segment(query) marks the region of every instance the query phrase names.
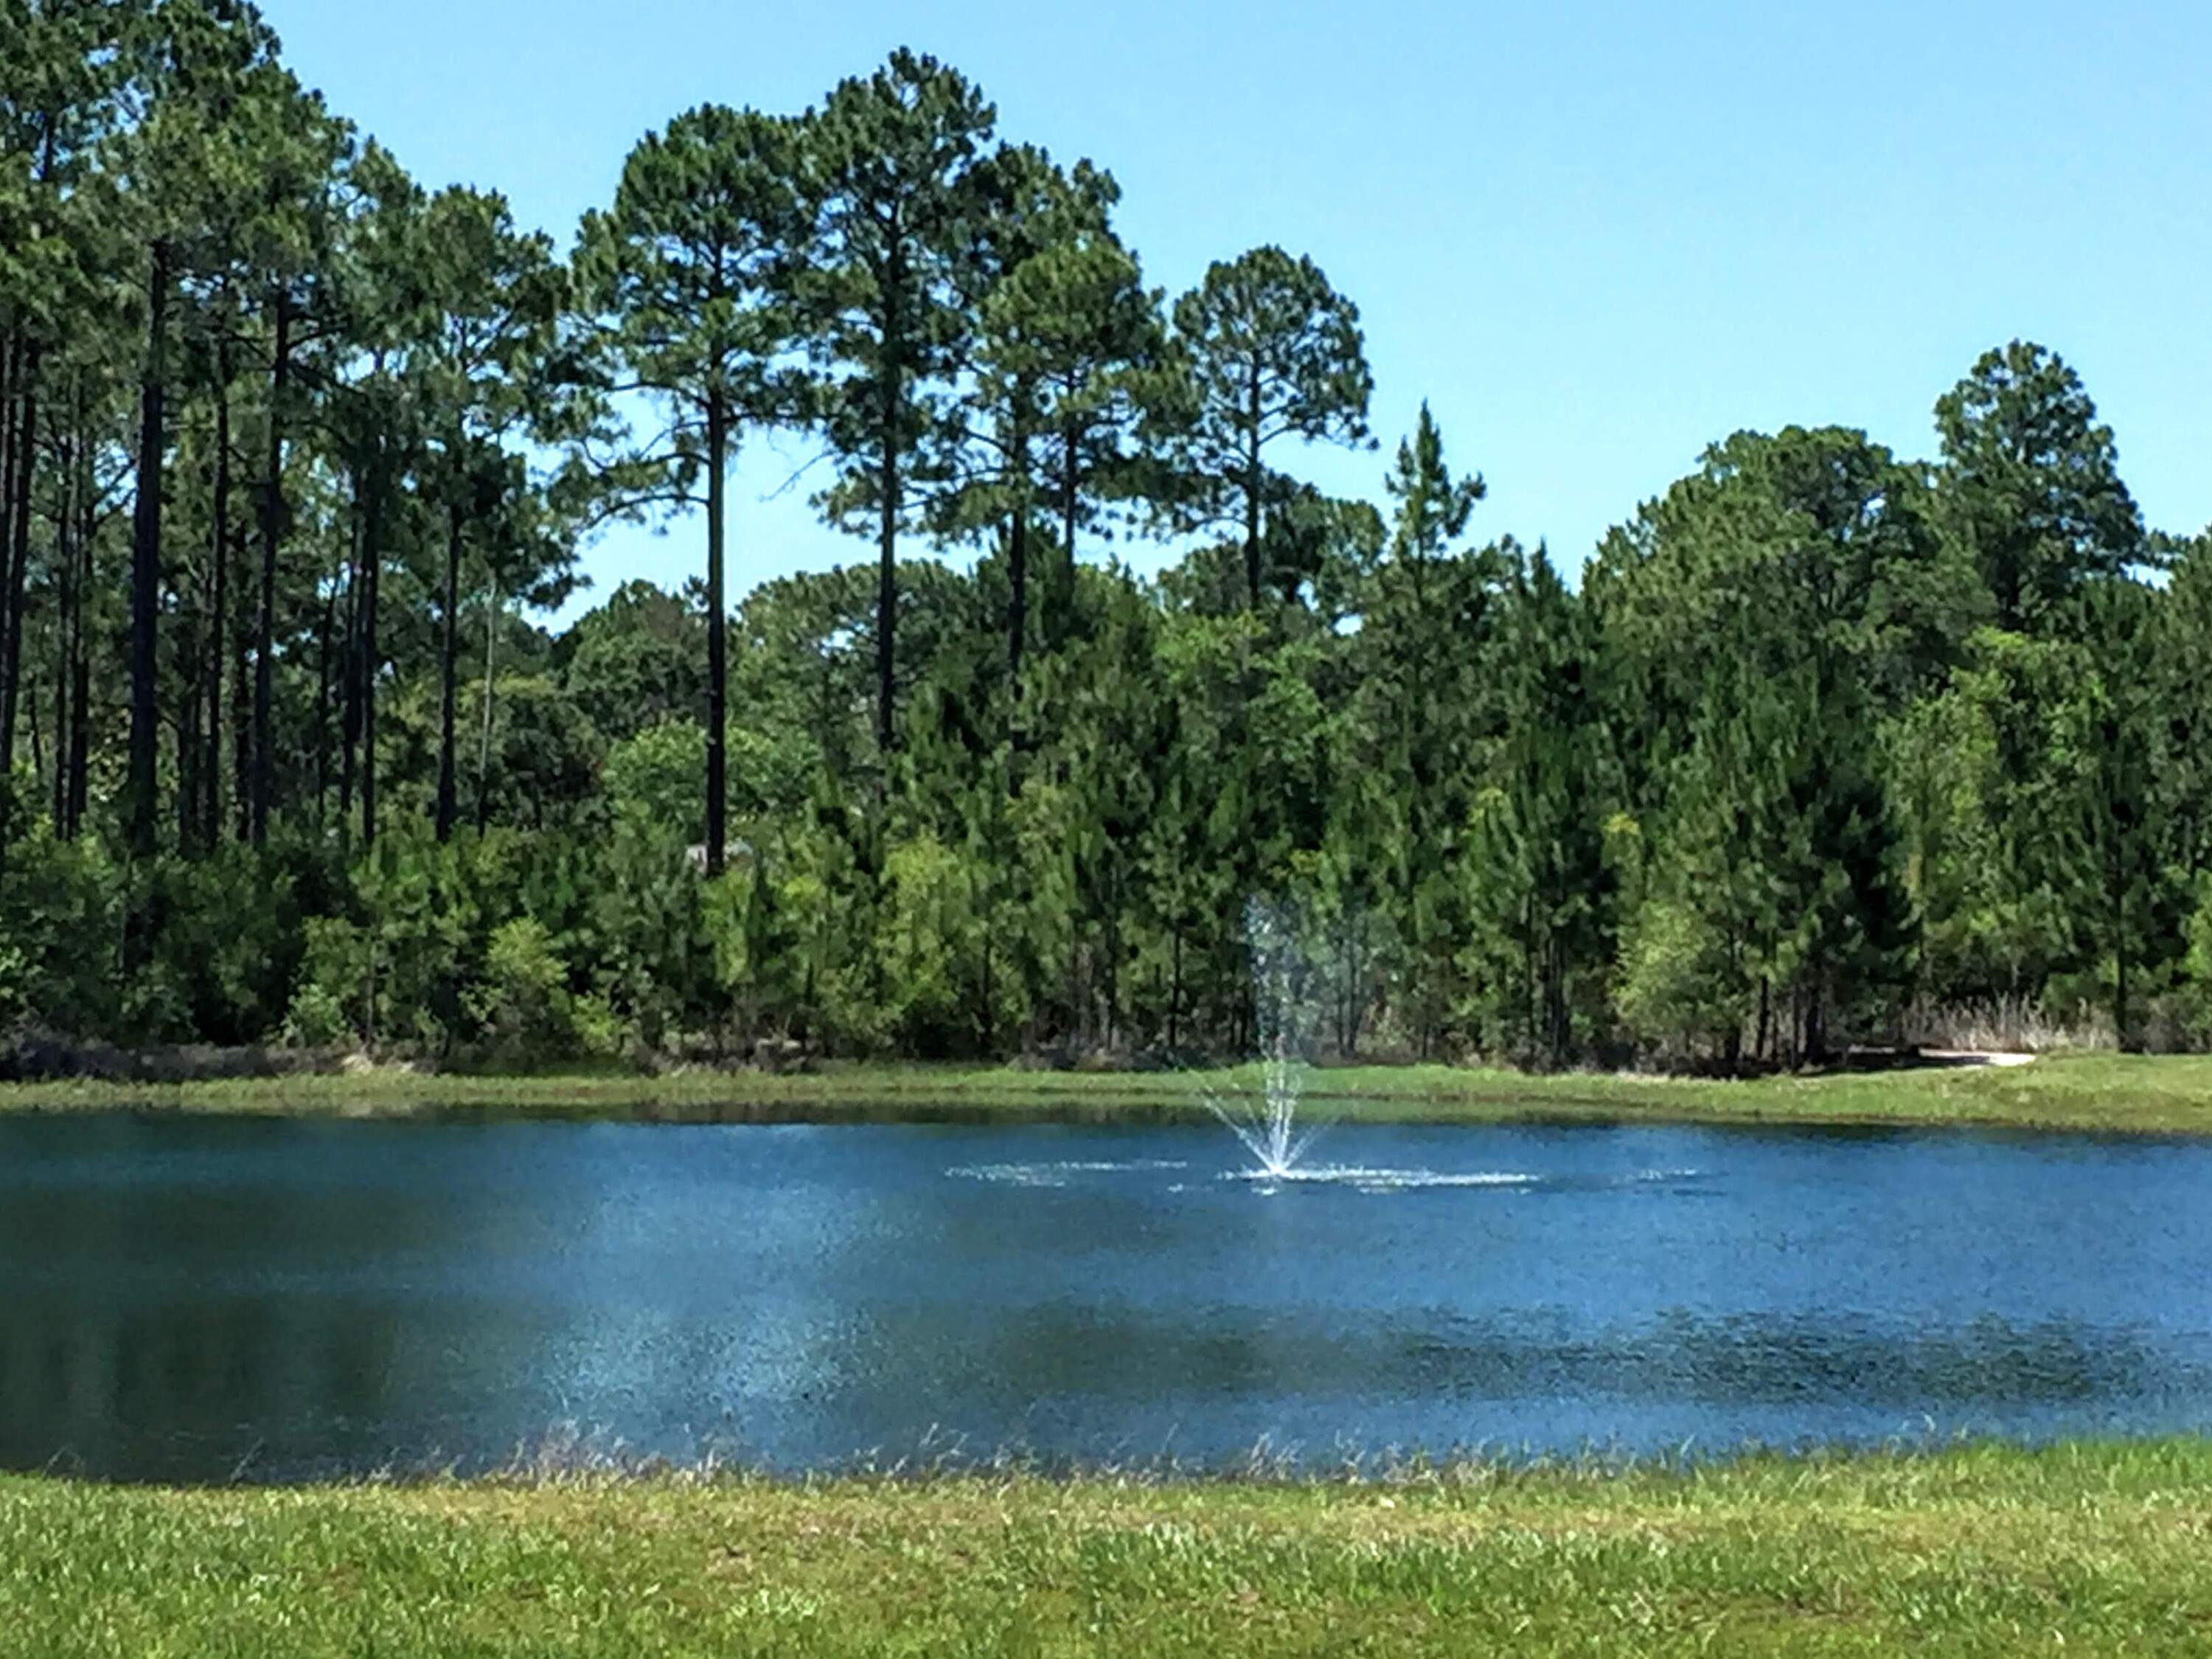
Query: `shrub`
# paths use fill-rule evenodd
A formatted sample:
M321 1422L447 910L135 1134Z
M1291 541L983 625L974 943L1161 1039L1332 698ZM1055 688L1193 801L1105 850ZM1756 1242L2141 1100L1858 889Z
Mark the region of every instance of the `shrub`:
M570 1015L570 1030L575 1051L593 1058L611 1058L621 1054L630 1042L631 1030L605 998L596 994L585 994L573 999Z
M312 981L298 988L291 1000L281 1031L282 1041L286 1047L296 1048L325 1048L355 1042L357 1036L343 1002L329 988Z
M482 976L466 996L469 1010L491 1042L505 1049L528 1053L551 1053L567 1049L575 1035L568 990L568 969L548 929L534 917L523 915L501 923L492 933Z

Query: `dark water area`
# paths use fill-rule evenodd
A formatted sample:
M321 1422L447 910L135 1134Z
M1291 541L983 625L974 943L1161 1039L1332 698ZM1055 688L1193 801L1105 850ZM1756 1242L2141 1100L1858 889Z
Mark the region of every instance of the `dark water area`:
M1261 1443L1316 1465L1357 1452L1702 1451L1972 1432L2031 1438L2212 1429L2212 1143L2048 1136L1635 1127L1337 1127L1313 1156L1352 1174L1274 1187L1245 1179L1231 1137L1206 1128L394 1124L100 1116L0 1121L0 1465L131 1480L284 1480L449 1465L480 1471L574 1431L604 1449L804 1470L908 1456L1021 1451L1047 1461L1226 1463Z

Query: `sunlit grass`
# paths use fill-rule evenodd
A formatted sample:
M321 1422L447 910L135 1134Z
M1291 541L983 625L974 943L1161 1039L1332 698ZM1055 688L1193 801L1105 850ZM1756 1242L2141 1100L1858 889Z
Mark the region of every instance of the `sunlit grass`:
M1978 1447L1925 1456L1763 1459L1689 1472L1460 1468L1390 1480L1294 1485L981 1478L806 1485L664 1480L175 1492L26 1480L0 1480L0 1651L45 1655L934 1654L2019 1653L2033 1650L2202 1654L2212 1632L2212 1451L2197 1441L2038 1449Z
M1205 1073L1079 1073L987 1067L850 1064L789 1075L696 1069L652 1077L611 1072L507 1076L429 1075L394 1068L334 1075L164 1084L76 1081L0 1085L0 1110L63 1110L130 1106L198 1112L379 1115L444 1110L684 1121L923 1119L991 1121L1206 1121L1205 1092L1257 1085L1256 1068ZM1956 1124L2131 1132L2212 1133L2212 1058L2083 1054L2046 1058L2021 1068L1935 1068L1731 1081L1586 1073L1546 1076L1441 1066L1328 1067L1311 1075L1307 1097L1330 1115L1359 1121L1439 1122L1571 1120L1882 1125Z

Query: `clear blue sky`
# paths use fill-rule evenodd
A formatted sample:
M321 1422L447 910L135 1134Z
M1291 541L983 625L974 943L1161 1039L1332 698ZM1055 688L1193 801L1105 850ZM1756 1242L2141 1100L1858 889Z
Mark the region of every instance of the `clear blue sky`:
M1108 165L1125 186L1121 225L1154 283L1178 292L1214 259L1269 240L1312 255L1364 313L1382 455L1313 454L1294 464L1328 489L1377 496L1387 453L1429 398L1455 463L1484 471L1492 489L1477 528L1544 540L1572 568L1606 528L1689 468L1705 443L1741 428L1844 422L1911 455L1932 452L1931 405L1984 348L2019 335L2051 344L2078 368L2118 436L2124 469L2154 526L2192 532L2212 521L2212 15L2203 0L1864 0L1850 7L1713 0L1324 5L1308 0L1124 0L1102 6L839 0L263 0L297 71L426 181L495 186L566 246L580 211L610 198L625 152L643 131L703 100L795 111L903 43L953 62L996 100L1002 134ZM800 488L767 500L803 455L750 457L733 494L732 586L866 556L866 549L816 524ZM600 590L635 574L673 583L696 565L697 537L615 532L585 556Z

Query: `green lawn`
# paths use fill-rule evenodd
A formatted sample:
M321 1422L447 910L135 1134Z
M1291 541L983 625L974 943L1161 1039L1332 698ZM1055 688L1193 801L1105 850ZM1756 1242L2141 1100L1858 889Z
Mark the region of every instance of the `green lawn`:
M61 1110L132 1106L212 1112L374 1115L450 1109L560 1116L698 1120L901 1118L1103 1121L1203 1119L1203 1093L1250 1084L1250 1073L1112 1073L904 1065L837 1065L800 1075L692 1071L653 1077L606 1073L523 1076L422 1075L403 1071L167 1085L73 1082L0 1085L0 1110ZM2212 1133L2212 1057L2084 1054L2043 1059L2022 1068L1933 1068L1732 1082L1593 1073L1553 1076L1433 1066L1328 1068L1312 1074L1309 1096L1328 1115L1377 1121L1494 1121L1536 1119L1893 1125L1969 1124L2133 1132Z
M343 1656L871 1654L1586 1654L1927 1652L2203 1654L2212 1644L2212 1445L2175 1441L2027 1451L1985 1446L1929 1455L1751 1461L1690 1474L1463 1469L1429 1480L1297 1486L962 1479L800 1486L660 1480L176 1492L21 1479L0 1481L0 1652L41 1656Z

